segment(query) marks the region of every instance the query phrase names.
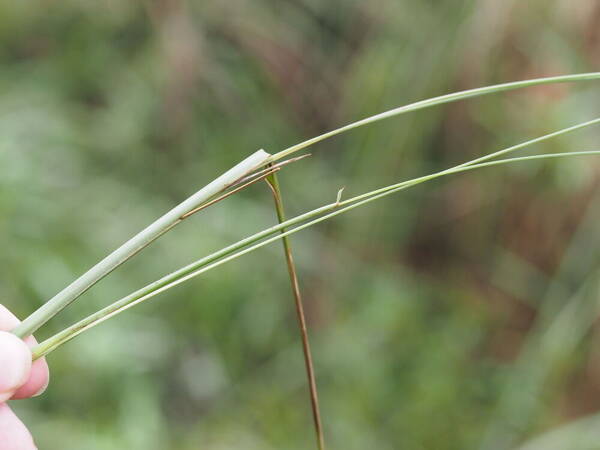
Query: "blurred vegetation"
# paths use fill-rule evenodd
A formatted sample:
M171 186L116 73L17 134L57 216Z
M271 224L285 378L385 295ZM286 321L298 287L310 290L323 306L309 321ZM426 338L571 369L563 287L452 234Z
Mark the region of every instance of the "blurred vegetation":
M532 77L597 70L600 65L600 4L595 0L471 1L340 0L96 2L69 0L62 2L0 2L0 300L22 318L131 235L225 169L260 147L272 152L342 124L399 105L455 90ZM331 449L473 449L548 448L548 429L570 449L596 448L600 418L600 335L597 328L600 234L600 162L578 158L483 170L430 183L340 217L293 237L308 313L327 441ZM41 449L310 449L314 441L300 346L281 246L274 245L210 272L87 333L49 356L54 376L45 396L13 405L31 427ZM600 93L597 83L534 88L455 104L379 123L314 147L312 157L283 170L280 177L290 216L331 201L343 185L347 196L441 168L597 116ZM276 221L266 186L256 186L187 221L95 287L38 333L42 338L171 270ZM589 129L543 145L543 152L598 149L600 130Z

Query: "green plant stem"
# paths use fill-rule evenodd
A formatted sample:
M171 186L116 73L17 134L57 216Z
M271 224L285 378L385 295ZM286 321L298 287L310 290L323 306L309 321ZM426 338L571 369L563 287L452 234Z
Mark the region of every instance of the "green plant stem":
M533 160L578 156L600 155L600 151L585 151L537 155L505 159L480 163L473 165L462 165L426 176L417 178L383 188L342 201L337 201L285 221L237 242L174 272L115 302L40 343L33 350L33 357L36 359L49 353L78 335L129 308L171 288L218 266L287 236L360 206L432 179L448 175L496 165ZM278 235L252 245L251 244L278 232ZM280 230L302 223L304 223L284 232Z
M506 91L523 88L546 84L597 80L600 79L600 72L587 73L540 78L506 83L461 91L427 99L389 110L343 126L307 140L292 146L272 155L268 160L271 162L284 158L291 154L329 138L350 130L382 120L402 114L411 112L430 107L474 97Z
M388 118L398 115L434 106L488 94L545 84L596 80L600 78L600 72L595 72L534 79L500 84L457 92L428 99L393 109L349 124L305 141L272 155L260 150L228 171L142 231L94 266L44 304L12 331L18 336L23 337L31 334L79 296L112 271L181 221L181 216L199 206L213 196L221 192L229 185L252 171L326 139L347 131ZM240 174L235 180L231 179Z
M294 299L296 312L300 333L309 388L311 406L316 435L318 450L325 450L324 436L321 419L316 380L311 352L303 303L296 268L293 257L290 240L287 236L282 236L282 242L289 276ZM271 173L266 180L272 191L278 220L279 224L283 224L286 220L284 207L278 178L276 173ZM279 231L282 235L287 231L285 227Z
M44 304L27 318L13 330L14 334L20 337L25 337L30 335L60 311L67 306L100 280L162 235L184 220L184 216L249 173L264 165L270 155L263 150L259 150L236 165L168 212L103 259Z

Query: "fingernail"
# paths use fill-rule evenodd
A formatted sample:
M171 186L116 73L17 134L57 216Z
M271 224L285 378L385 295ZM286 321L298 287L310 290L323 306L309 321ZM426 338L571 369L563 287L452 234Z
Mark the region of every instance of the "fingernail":
M49 384L49 375L48 377L45 384L34 394L33 393L32 397L36 397L39 396L44 393L47 388Z

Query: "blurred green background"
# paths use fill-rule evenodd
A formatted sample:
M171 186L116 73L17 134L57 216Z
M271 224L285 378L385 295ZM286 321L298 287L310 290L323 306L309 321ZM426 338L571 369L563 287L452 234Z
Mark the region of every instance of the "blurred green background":
M97 2L71 0L0 2L0 300L22 318L144 226L242 158L260 148L273 152L346 123L406 103L457 90L520 79L597 70L600 66L600 5L597 0L424 0L338 0ZM596 326L600 278L600 160L578 158L489 169L432 181L293 236L312 340L326 436L330 449L600 449L600 330ZM49 356L53 381L44 397L12 404L32 429L40 449L310 449L315 447L301 351L281 246L272 245L193 280L88 332ZM333 201L340 186L348 196L439 169L598 116L599 83L534 88L454 104L385 121L317 145L312 157L283 170L280 178L290 216ZM40 339L168 272L276 222L268 188L257 185L181 225L103 281L39 332ZM598 150L600 130L590 128L529 150L535 152Z

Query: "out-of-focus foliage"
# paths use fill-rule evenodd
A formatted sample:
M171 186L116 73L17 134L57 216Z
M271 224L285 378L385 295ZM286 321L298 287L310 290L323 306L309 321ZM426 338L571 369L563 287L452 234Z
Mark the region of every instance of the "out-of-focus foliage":
M343 0L96 2L71 0L60 2L1 2L0 16L0 301L23 317L146 224L258 147L272 152L342 124L402 104L455 90L532 77L597 70L600 66L600 4L595 0L434 0ZM594 326L598 297L600 194L599 160L578 158L477 171L423 185L296 235L293 241L306 300L327 440L331 449L510 449L533 437L600 409L600 338ZM45 396L13 405L29 423L41 449L302 449L315 448L300 346L281 247L276 244L208 273L91 331L49 356L54 378ZM333 200L341 185L352 194L426 173L599 115L599 83L535 88L456 104L389 120L315 146L312 157L283 170L281 178L290 216ZM276 221L266 186L256 186L187 221L107 278L38 333L42 338L175 268ZM598 149L599 129L589 129L542 146L543 152Z

